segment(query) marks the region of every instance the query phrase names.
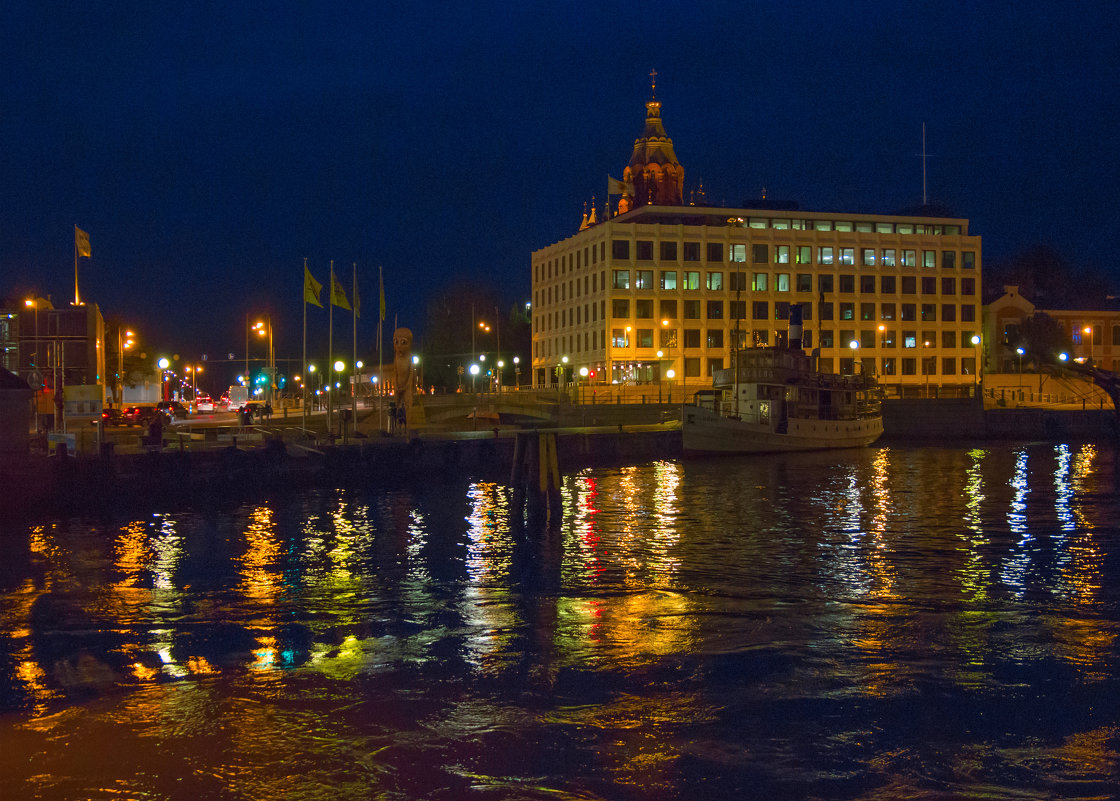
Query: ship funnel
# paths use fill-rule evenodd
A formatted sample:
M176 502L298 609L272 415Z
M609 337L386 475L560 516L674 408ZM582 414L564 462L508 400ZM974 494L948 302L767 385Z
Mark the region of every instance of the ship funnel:
M800 304L791 304L789 308L788 342L790 349L800 351L802 347L803 323L803 311Z

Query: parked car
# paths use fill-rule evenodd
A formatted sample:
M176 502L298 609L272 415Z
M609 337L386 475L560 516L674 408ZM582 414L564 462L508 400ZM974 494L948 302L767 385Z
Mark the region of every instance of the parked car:
M99 422L106 426L120 426L126 424L122 412L119 408L110 407L103 410L99 418L96 418L90 422L95 425Z
M163 412L157 412L156 408L148 406L132 406L126 408L123 412L123 420L126 425L147 426L155 415Z
M156 409L162 411L166 414L173 420L186 420L189 416L189 409L181 403L177 401L162 401L156 405Z

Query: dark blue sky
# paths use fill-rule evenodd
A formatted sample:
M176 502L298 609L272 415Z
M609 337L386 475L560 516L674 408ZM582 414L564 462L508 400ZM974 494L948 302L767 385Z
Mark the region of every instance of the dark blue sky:
M463 278L499 284L509 303L529 297L529 252L575 232L585 201L603 194L607 172L619 175L643 123L650 68L656 68L664 122L686 171L686 196L702 178L710 201L736 204L762 190L812 209L891 212L921 202L921 124L927 122L929 199L971 220L990 260L1045 241L1073 262L1117 270L1109 252L1119 235L1116 116L1120 85L1120 10L1110 3L848 2L619 4L355 3L62 3L9 1L0 6L0 295L32 288L63 302L73 296L73 224L89 232L94 257L82 266L81 294L186 357L243 350L245 313L271 311L282 349L299 349L303 257L323 282L332 257L346 276L357 261L365 309L358 336L373 343L377 265L384 266L389 317L422 332L425 297L435 287ZM325 330L325 312L310 308L310 325ZM337 337L350 337L336 314Z

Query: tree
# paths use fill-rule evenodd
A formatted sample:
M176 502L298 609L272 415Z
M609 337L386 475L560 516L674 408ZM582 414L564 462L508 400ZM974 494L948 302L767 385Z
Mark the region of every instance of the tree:
M453 391L459 384L459 367L467 369L479 352L495 351L499 332L505 340L505 331L493 328L497 320L495 312L500 306L499 294L494 287L473 280L458 282L436 293L428 300L422 354L425 383ZM492 325L492 332L486 333L477 327L480 321Z
M1078 267L1071 264L1053 246L1037 245L1015 255L1006 261L992 261L984 265L985 302L989 303L1001 296L1005 285L1018 285L1020 294L1039 307L1055 309L1069 308L1090 309L1100 308L1109 294L1116 294L1111 282L1101 271L1088 267Z
M1069 353L1073 346L1070 337L1055 318L1042 312L1036 312L1033 316L1023 321L1019 331L1019 342L1008 343L1013 347L1022 347L1025 351L1024 358L1037 367L1056 363L1059 353L1064 352Z

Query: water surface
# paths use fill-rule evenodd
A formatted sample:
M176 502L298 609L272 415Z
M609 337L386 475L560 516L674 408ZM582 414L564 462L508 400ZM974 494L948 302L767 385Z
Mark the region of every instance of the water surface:
M834 454L686 461L584 471L565 479L563 523L551 534L513 530L507 489L490 483L440 482L410 490L321 490L252 501L226 510L156 509L111 520L60 520L3 532L10 555L0 574L0 798L303 799L1108 798L1120 783L1120 561L1117 452L1095 444L1002 444L977 448L880 448ZM31 543L25 558L12 543Z

